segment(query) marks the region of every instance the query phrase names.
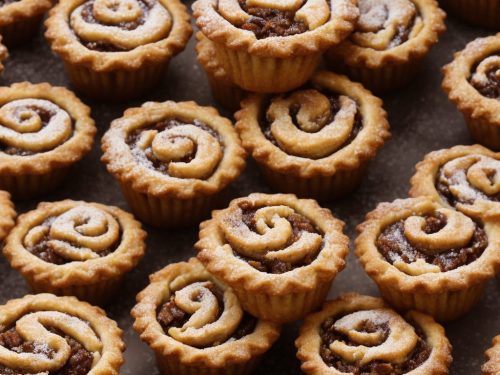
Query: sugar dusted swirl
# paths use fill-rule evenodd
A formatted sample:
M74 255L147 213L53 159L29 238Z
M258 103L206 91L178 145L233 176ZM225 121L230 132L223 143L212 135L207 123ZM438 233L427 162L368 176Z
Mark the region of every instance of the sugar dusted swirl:
M46 152L55 149L69 139L73 133L73 122L69 114L63 109L52 102L42 99L18 99L7 103L0 107L0 144L3 152L15 155L31 155Z
M159 0L88 0L74 10L70 17L71 27L78 38L90 49L106 51L128 51L141 46L159 41L167 37L172 27L172 18L169 12Z
M359 130L360 125L357 105L354 100L344 95L336 96L326 94L314 89L297 91L286 97L279 97L272 100L265 113L266 120L265 129L266 136L274 142L284 151L288 154L303 158L318 159L328 157L348 143Z
M500 55L492 55L481 61L477 66L471 77L471 84L484 96L494 99L500 100Z
M423 22L416 6L411 0L359 0L360 17L358 21L357 31L351 36L351 40L356 44L363 47L382 51L396 47L417 35L423 27Z

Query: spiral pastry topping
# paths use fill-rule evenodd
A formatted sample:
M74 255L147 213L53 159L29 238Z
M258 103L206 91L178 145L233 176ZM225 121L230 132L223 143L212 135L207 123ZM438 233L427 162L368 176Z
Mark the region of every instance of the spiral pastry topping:
M50 151L61 145L71 137L73 133L73 122L70 116L66 111L50 101L39 99L19 99L8 103L0 107L0 148L2 152L12 155L27 156L39 153Z
M228 289L224 290L212 281L206 280L195 280L201 276L191 277L187 275L181 275L172 281L169 288L172 292L168 301L160 307L157 318L166 333L177 341L196 348L204 348L219 345L228 341L238 339L254 332L256 320L245 314L241 308L238 299L232 290Z
M495 99L500 100L500 55L494 55L488 57L479 63L476 68L471 77L471 83L483 96Z
M329 0L288 0L284 1L270 0L220 0L218 3L218 11L223 17L233 24L245 30L252 31L258 39L273 37L283 37L303 33L317 28L328 22L331 16L331 5Z
M414 215L399 221L387 227L378 238L376 244L379 251L388 261L401 271L407 274L415 276L427 273L449 271L470 263L479 258L488 245L487 236L483 228L468 217L461 213L452 209L442 208L423 216Z
M121 231L119 222L112 214L94 206L86 205L79 205L57 216L50 217L38 225L31 228L24 238L24 245L28 251L47 262L57 264L63 264L69 262L97 259L113 252L120 243Z
M16 374L37 375L76 374L80 375L88 374L97 364L101 359L103 347L102 343L98 335L87 322L62 312L54 311L33 311L19 318L15 323L13 328L3 330L0 334L0 374Z
M362 47L382 51L396 47L404 43L418 34L423 27L423 21L415 4L409 0L359 0L360 16L357 27L357 31L351 36L351 40L356 44Z
M175 120L166 120L151 127L139 129L128 136L127 142L137 160L147 167L172 177L186 179L207 179L212 175L219 165L223 157L223 145L217 132L205 125L197 121L190 124Z
M436 188L441 195L453 206L459 203L468 204L473 204L478 200L483 201L498 202L500 197L500 161L487 156L479 155L468 155L450 161L441 168L436 179Z
M349 312L345 315L338 317L332 317L323 322L320 329L321 344L320 355L326 364L344 373L397 374L404 374L418 367L429 357L431 350L428 346L419 327L415 327L394 311L387 308L376 308L369 310L362 310Z
M293 208L282 205L260 207L242 203L229 209L221 221L220 226L230 249L252 266L261 271L278 274L288 272L295 268L310 264L321 250L323 245L323 236L306 217L296 212Z
M356 102L352 99L343 95L338 96L320 92L314 89L308 89L295 92L289 96L276 98L272 100L265 114L264 133L268 139L289 155L316 160L330 156L353 140L362 128L361 119Z
M167 37L172 27L172 17L161 1L155 0L88 0L74 10L70 18L70 24L74 33L87 48L99 51L111 52L116 51L129 51L144 45L157 42Z

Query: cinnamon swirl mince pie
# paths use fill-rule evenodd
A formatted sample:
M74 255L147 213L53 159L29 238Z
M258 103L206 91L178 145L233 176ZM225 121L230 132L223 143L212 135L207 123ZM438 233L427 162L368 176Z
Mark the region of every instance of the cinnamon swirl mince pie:
M215 108L209 107L202 107L193 102L185 102L177 103L168 101L163 103L146 103L142 107L127 110L122 118L114 121L102 140L103 158L109 172L119 180L124 194L131 208L141 220L155 226L179 226L197 223L209 214L216 202L216 194L221 192L227 185L237 178L245 166L245 154L237 134L229 120L220 116Z
M197 259L193 258L186 262L172 264L151 276L151 284L137 296L138 303L132 311L135 322L134 327L141 337L156 353L159 368L163 374L188 375L208 374L215 375L230 375L249 374L254 370L261 356L269 349L279 336L280 330L278 325L260 320L243 311L236 295L231 289L206 271Z
M35 292L48 292L59 295L73 295L81 299L90 301L97 304L107 302L120 285L126 273L135 267L143 256L145 249L144 241L146 234L133 216L116 207L78 201L65 200L60 202L40 203L36 209L20 216L15 227L7 238L3 252L12 267L21 273Z
M368 88L377 92L386 92L403 86L409 83L417 73L423 59L428 53L431 47L438 42L439 35L445 31L445 26L444 22L445 14L439 7L435 0L359 0L358 4L361 13L354 33L341 44L330 49L326 54L327 61L334 70L339 70L349 75L353 80L361 82Z
M38 30L44 14L52 7L54 0L2 0L0 3L0 34L3 38L3 42L10 47L24 43L31 39Z
M0 87L0 189L9 190L15 197L26 198L47 193L59 186L72 165L78 161L91 150L96 129L90 114L90 108L83 104L73 93L62 87L53 87L46 83L34 84L25 82L14 84L9 87Z
M377 151L390 136L386 112L382 109L382 101L363 88L360 84L352 82L345 77L327 72L317 72L308 85L284 95L276 96L252 95L241 103L242 108L235 116L237 120L236 127L241 137L243 145L260 165L269 183L275 190L323 200L331 200L352 191L360 182L365 173L368 162L375 157Z
M486 351L486 356L488 361L482 366L482 373L485 375L498 375L500 372L500 335L493 339L492 347Z
M198 0L193 5L194 15L197 24L203 34L213 42L218 61L226 72L231 82L246 90L254 92L284 92L294 89L307 81L317 66L324 51L337 44L349 35L359 14L355 0L226 0L222 1L212 0Z
M472 24L483 27L486 27L498 30L500 29L500 2L497 0L439 0L444 5L445 9L454 15Z
M453 62L442 68L445 75L442 86L450 99L462 113L474 138L477 142L495 150L500 150L500 33L493 36L477 39L468 44L464 50L455 54Z
M480 298L487 280L493 278L500 265L500 228L497 223L497 219L484 219L472 218L458 211L444 207L428 197L421 197L394 201L393 203L382 203L375 210L368 214L364 223L358 226L359 235L356 241L356 253L369 276L375 281L385 299L400 310L416 309L433 315L436 319L445 321L454 319L464 314L476 304Z
M402 316L387 306L382 299L354 294L343 294L337 299L326 303L322 310L307 317L300 330L300 335L296 342L298 350L297 356L302 362L302 370L309 375L376 374L446 375L452 361L450 344L445 335L444 329L429 316L416 311L411 311Z
M301 200L292 195L269 195L256 193L244 198L233 200L227 209L213 212L213 218L201 224L200 239L195 246L199 252L198 257L210 272L233 288L240 300L244 310L259 318L282 323L300 319L323 304L334 278L345 266L344 260L348 253L348 239L343 233L343 222L334 218L329 210L322 208L313 200Z
M138 97L148 92L152 87L160 82L171 58L184 49L192 32L189 15L185 6L178 0L68 0L57 3L46 22L47 31L45 35L55 52L61 56L70 79L77 88L90 97L112 101L125 100Z
M472 146L458 146L429 153L422 162L418 163L416 169L416 174L412 177L411 184L410 196L414 197L423 196L429 196L444 206L449 207L454 207L470 215L479 215L483 217L489 216L494 217L498 216L500 211L500 153L495 153L479 145Z
M122 332L114 321L108 318L103 310L70 297L58 297L48 294L28 295L21 299L12 300L0 307L0 373L4 375L61 375L65 374L86 375L118 375L120 368L124 361L123 354L125 347L121 337Z
M4 240L7 235L14 226L15 224L16 212L13 204L10 198L10 194L4 191L0 191L0 242Z

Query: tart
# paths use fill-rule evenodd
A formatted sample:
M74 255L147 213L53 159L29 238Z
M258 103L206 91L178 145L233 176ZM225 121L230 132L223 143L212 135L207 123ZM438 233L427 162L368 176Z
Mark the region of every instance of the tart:
M326 303L320 312L309 315L300 328L300 334L295 344L298 349L297 357L301 360L304 373L311 375L372 374L446 375L452 360L450 343L446 337L444 329L429 316L416 311L409 311L402 316L388 306L382 299L350 293L342 295L337 299Z
M193 258L186 262L172 264L151 276L149 286L137 296L137 303L131 314L135 319L134 328L145 342L155 351L160 371L164 374L188 374L235 375L252 373L262 356L279 337L280 329L278 325L255 318L243 311L236 295L231 289L205 270L199 261Z
M241 100L245 97L246 93L243 89L232 83L225 70L218 61L215 47L214 49L213 43L200 32L196 34L197 43L196 45L197 59L200 64L206 73L213 97L226 109L234 112L239 109Z
M34 292L48 292L58 295L72 295L99 305L107 302L119 288L126 273L133 269L144 256L146 233L141 229L141 225L129 214L116 207L80 201L65 200L60 202L40 203L36 209L20 216L15 227L6 239L3 251L11 266L22 274Z
M497 220L472 218L458 211L443 206L428 197L420 197L393 201L389 203L383 203L367 215L365 222L358 226L359 235L356 241L356 254L368 274L376 283L385 299L400 310L415 309L429 314L441 321L448 321L459 317L466 313L479 301L487 280L492 279L500 265L500 228Z
M488 361L482 366L482 373L485 375L496 375L500 373L500 335L493 339L492 347L486 351L486 357Z
M227 209L212 212L212 219L201 224L200 239L195 246L198 251L198 258L212 274L233 288L245 311L262 319L282 323L300 319L310 312L320 307L324 301L335 277L345 267L345 258L348 253L349 240L343 233L344 223L333 217L330 211L320 207L315 200L298 199L293 195L276 194L270 195L254 193L244 198L234 199Z
M237 134L229 120L220 116L215 108L209 107L202 107L193 102L176 102L168 101L163 103L146 103L141 107L127 110L122 118L114 121L102 140L103 160L109 172L117 178L124 194L133 211L142 221L155 226L184 226L197 223L207 216L217 202L218 194L230 183L238 177L245 166L245 154Z
M0 191L0 242L3 241L15 224L16 212L9 193L4 191Z
M96 375L100 374L117 375L124 361L123 356L125 346L122 340L122 332L114 321L108 318L103 310L80 301L72 297L59 297L49 294L39 294L9 301L0 307L0 374L31 374L35 375L54 374L83 374Z
M198 0L193 5L193 14L196 19L196 23L202 33L213 42L218 61L226 72L231 82L247 91L266 93L276 93L289 91L300 86L308 80L316 68L324 51L342 41L353 30L358 14L355 0L293 0L289 1L269 0Z
M4 69L5 68L3 64L4 60L8 58L9 56L9 54L7 49L4 45L3 42L3 38L0 33L0 74L3 73Z
M453 207L470 215L478 215L484 217L497 217L500 213L500 181L500 153L496 153L480 145L471 146L456 146L452 148L435 151L428 154L416 167L416 173L411 180L411 189L409 194L411 197L428 196L435 200L445 207Z
M30 40L36 34L40 27L41 22L44 15L53 5L53 0L4 0L0 2L0 35L2 35L3 43L10 47L17 46Z
M184 49L192 33L189 15L185 6L178 0L68 0L59 2L51 11L46 23L47 30L45 35L52 48L62 59L70 79L75 86L86 95L95 99L110 101L121 101L139 97L148 92L160 82L171 58Z
M91 149L96 131L95 124L90 115L90 108L85 105L70 91L61 87L53 87L46 83L34 84L24 82L14 84L9 87L0 87L0 189L7 190L17 198L27 198L48 193L60 185L70 169L70 167L84 157Z
M407 85L417 73L424 58L446 28L444 23L445 13L438 7L438 3L434 0L359 0L360 17L355 30L343 43L330 49L325 56L332 69L346 73L349 77L376 92L388 92Z
M446 10L455 16L471 24L498 30L500 29L500 2L497 0L480 0L482 1L474 0L440 0Z
M377 151L390 136L386 112L382 108L382 101L361 86L345 77L328 72L317 72L306 86L286 94L278 96L252 95L241 103L242 109L235 114L237 121L237 128L245 148L259 164L269 184L278 191L324 200L337 198L351 191L358 185L365 174L368 162L375 157Z
M477 39L468 44L464 50L455 54L453 62L443 67L444 77L442 86L449 97L463 115L473 137L477 142L495 150L500 150L500 33L490 37Z

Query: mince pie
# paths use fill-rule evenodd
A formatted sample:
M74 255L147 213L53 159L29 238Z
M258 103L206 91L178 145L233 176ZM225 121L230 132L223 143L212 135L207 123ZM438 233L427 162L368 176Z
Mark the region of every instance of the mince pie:
M500 228L496 219L471 217L451 208L445 207L428 197L418 197L380 204L376 209L367 215L364 223L358 226L359 235L356 241L356 253L369 276L375 281L385 299L400 310L415 309L428 313L439 320L448 321L463 315L477 303L481 296L487 281L495 277L495 272L500 268Z
M193 258L188 262L172 264L151 276L151 284L137 296L138 303L131 313L135 319L134 327L141 337L156 353L159 368L163 374L185 374L238 375L251 373L258 363L261 356L268 351L279 336L280 330L278 325L260 320L244 312L236 295L232 289L207 272L197 259Z
M368 88L377 92L383 92L390 91L403 86L410 82L417 73L423 59L428 53L431 47L438 42L439 35L445 31L445 26L444 22L445 14L438 6L437 0L359 0L360 16L355 31L343 43L330 49L326 54L327 60L332 68L346 73L354 80L362 83Z
M344 223L334 218L329 210L322 208L313 200L298 199L293 195L276 194L272 195L254 193L247 197L233 200L227 209L213 212L212 219L201 224L200 239L195 246L199 252L198 257L210 272L233 288L240 300L244 310L262 319L283 323L300 319L309 312L318 308L324 301L334 278L345 266L345 258L348 253L349 240L343 233Z
M82 159L91 149L96 131L94 122L90 115L90 108L85 105L70 91L61 87L53 87L46 83L34 84L25 82L13 84L9 87L0 87L0 189L7 190L17 198L28 198L46 193L53 190L60 185L72 165Z
M300 328L300 335L295 343L298 349L297 356L302 362L302 370L309 375L380 374L447 375L452 361L450 344L445 335L444 329L429 316L416 311L410 311L401 316L384 303L382 299L350 293L342 295L337 299L326 303L321 311L308 316Z
M493 339L492 347L486 351L486 355L487 361L482 367L482 373L485 375L496 375L500 374L500 335Z
M59 297L49 294L39 294L9 301L0 307L0 374L6 375L117 375L124 361L123 354L125 346L122 340L122 332L114 321L108 318L103 310L80 301L72 297Z
M331 200L352 191L360 182L365 173L369 161L374 158L378 150L390 136L386 112L382 108L382 101L361 86L345 77L328 72L317 72L307 84L301 88L286 94L277 96L251 95L240 104L242 108L235 116L237 120L236 126L245 148L260 165L266 178L272 187L278 191L323 200Z
M230 183L238 177L245 166L245 154L237 134L229 120L220 116L215 108L209 107L202 107L193 102L176 102L168 101L163 103L148 102L141 107L127 110L122 118L114 121L102 140L103 158L109 172L119 180L124 194L133 211L143 221L155 226L181 226L197 223L207 216L217 202L217 195Z
M455 54L453 62L445 66L443 70L445 76L442 85L451 100L462 113L473 137L477 142L495 150L500 150L500 33L490 37L477 39L467 45L465 49Z
M340 42L349 35L359 14L355 0L227 0L223 1L211 0L198 0L193 5L194 17L201 32L213 42L218 61L232 83L248 91L267 93L277 93L292 90L306 82L314 72L324 51Z
M145 233L138 222L129 214L116 207L78 201L66 200L60 202L40 203L36 209L20 216L15 227L6 239L3 252L12 267L20 272L35 292L48 292L59 295L71 295L98 304L108 302L110 298L119 287L126 273L133 269L143 257L145 250Z
M66 70L72 83L85 94L93 98L110 101L126 100L139 97L149 91L160 82L171 58L183 50L191 35L190 17L185 6L178 0L66 0L58 3L51 11L46 23L47 31L45 35L54 51L63 59Z
M16 212L9 193L4 191L0 191L0 242L2 242L8 234L15 224Z

